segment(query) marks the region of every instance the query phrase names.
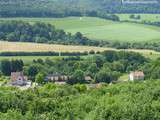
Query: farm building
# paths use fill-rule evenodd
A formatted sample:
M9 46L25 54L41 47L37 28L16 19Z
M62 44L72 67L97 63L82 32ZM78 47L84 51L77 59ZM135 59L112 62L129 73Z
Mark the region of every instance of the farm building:
M22 86L27 85L27 76L25 76L24 77L23 72L12 72L11 75L11 82L12 80L11 84L14 85Z
M66 82L69 78L68 76L57 73L53 73L55 74L50 74L46 76L45 81L48 82L55 82L57 84L65 84Z
M45 77L45 82L54 82L56 84L63 84L67 83L68 80L71 79L71 76L64 75L59 73L53 73L55 74L50 74ZM85 81L88 83L90 83L92 79L90 76L85 76Z
M136 72L131 72L129 75L129 80L131 81L140 80L144 80L145 75L144 74L142 71L134 71Z

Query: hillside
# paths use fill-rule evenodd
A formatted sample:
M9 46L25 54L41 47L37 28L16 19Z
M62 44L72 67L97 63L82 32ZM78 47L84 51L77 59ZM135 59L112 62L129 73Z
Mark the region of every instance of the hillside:
M2 19L0 19L1 20L20 20L24 21L29 22L32 24L36 22L42 22L49 23L53 25L55 25L56 28L63 29L67 32L70 32L74 34L77 32L79 32L83 33L83 35L91 39L96 40L104 40L108 41L131 42L138 42L136 43L145 42L156 42L160 41L160 27L158 27L147 25L133 23L123 22L116 22L98 18L94 17L69 17L67 18L12 18L6 19L8 18ZM123 21L126 18L128 18L124 15L119 15ZM155 14L154 17L151 18L153 19L157 18ZM144 20L145 18L147 16L144 16ZM158 21L160 19L155 19Z
M160 83L159 80L153 80L140 83L142 82L136 83L124 83L113 85L111 86L107 85L98 89L85 90L87 89L84 85L66 86L56 86L53 84L48 84L42 87L26 90L21 91L21 90L9 87L8 88L4 87L0 87L1 95L1 100L6 102L1 102L0 119L7 120L35 120L39 119L44 120L52 118L58 120L70 120L71 118L75 119L88 120L101 120L105 119L114 120L118 120L116 119L122 120L126 119L131 120L146 120L150 119L159 120L159 110L160 98L159 93L160 89L159 87Z
M3 1L5 0L0 0L0 4L1 8L0 12L0 16L7 17L19 16L32 17L47 17L45 16L51 17L55 17L74 16L79 16L83 15L94 16L100 16L105 13L160 13L160 8L159 10L160 5L159 3L153 4L133 4L135 3L129 4L124 4L123 5L122 0L44 0L9 0Z

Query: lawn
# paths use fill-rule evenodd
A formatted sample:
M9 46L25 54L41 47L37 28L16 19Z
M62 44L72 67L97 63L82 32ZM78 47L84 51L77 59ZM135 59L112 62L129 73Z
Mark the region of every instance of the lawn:
M160 40L160 27L158 27L147 25L133 23L123 22L115 22L98 18L94 17L69 17L65 18L4 18L6 19L1 18L0 20L21 20L30 22L32 24L38 21L41 22L49 23L54 25L58 28L63 29L67 32L75 33L78 32L82 32L84 35L85 36L91 39L98 40L114 41L127 42L142 42L146 41L148 42L152 41L156 41ZM158 17L154 18L156 16L152 14L153 18L146 15L144 19L149 18L147 19L153 20L157 18L158 20ZM121 19L126 20L128 14L122 14L120 15L119 15Z

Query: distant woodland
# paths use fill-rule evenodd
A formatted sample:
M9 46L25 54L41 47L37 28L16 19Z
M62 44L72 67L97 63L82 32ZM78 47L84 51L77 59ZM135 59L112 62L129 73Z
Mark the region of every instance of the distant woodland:
M160 13L160 3L154 4L122 4L122 0L44 0L4 0L0 0L0 7L1 5L0 12L0 16L3 17L14 17L18 16L29 17L57 17L76 16L96 16L105 18L109 18L107 14L112 13ZM113 18L116 19L117 21L117 18Z

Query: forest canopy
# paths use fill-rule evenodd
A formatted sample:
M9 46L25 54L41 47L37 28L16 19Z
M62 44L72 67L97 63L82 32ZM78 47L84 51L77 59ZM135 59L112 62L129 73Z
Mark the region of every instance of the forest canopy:
M9 0L3 1L5 0L0 0L0 7L1 5L0 12L0 16L5 17L16 17L20 16L27 17L57 17L76 16L83 16L85 15L90 16L94 16L103 17L108 16L105 14L112 13L110 14L119 13L160 13L160 8L159 10L160 4L160 3L152 4L122 4L122 1L120 0L44 0Z

